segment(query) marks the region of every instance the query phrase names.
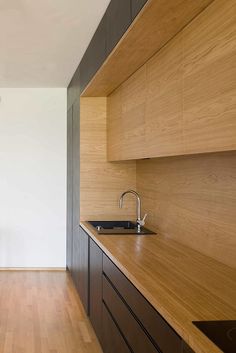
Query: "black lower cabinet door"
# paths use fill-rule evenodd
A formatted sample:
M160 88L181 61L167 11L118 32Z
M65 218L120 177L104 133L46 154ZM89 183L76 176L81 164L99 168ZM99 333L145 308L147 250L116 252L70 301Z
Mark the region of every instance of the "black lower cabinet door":
M72 272L72 277L82 303L87 314L88 312L88 308L89 282L88 278L89 274L89 265L88 261L89 255L89 239L87 233L79 226L74 229L73 234L73 252L72 269L71 274Z
M135 318L133 314L129 308L105 276L103 276L103 300L117 325L125 338L128 345L134 353L158 353L159 351L153 344L150 339L150 336L146 334L137 318Z
M89 237L87 233L80 227L79 226L79 231L78 252L78 287L77 285L79 295L82 303L87 314L88 312L88 307L89 285Z
M89 282L90 286L89 305L89 314L90 320L98 338L101 343L102 339L102 262L103 256L102 251L94 241L90 237L89 241L90 243L89 266Z
M141 10L143 6L144 6L147 1L148 0L132 0L132 20L136 17Z
M131 351L125 341L119 330L113 320L109 312L104 304L103 303L102 310L102 330L103 334L102 339L102 344L103 352L106 353L131 353ZM147 352L142 352L145 353Z
M79 227L77 227L73 229L73 248L72 255L71 272L72 278L75 285L78 291L79 268Z

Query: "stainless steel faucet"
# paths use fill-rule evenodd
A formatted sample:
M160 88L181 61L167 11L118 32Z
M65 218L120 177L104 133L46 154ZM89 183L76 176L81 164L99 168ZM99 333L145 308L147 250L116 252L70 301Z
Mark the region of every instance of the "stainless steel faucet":
M136 196L136 203L137 223L138 233L142 232L141 231L141 227L145 225L145 220L147 216L147 214L144 215L143 219L141 219L141 200L139 195L136 191L132 190L128 190L121 194L119 202L119 207L122 208L123 204L123 199L126 194L130 193Z

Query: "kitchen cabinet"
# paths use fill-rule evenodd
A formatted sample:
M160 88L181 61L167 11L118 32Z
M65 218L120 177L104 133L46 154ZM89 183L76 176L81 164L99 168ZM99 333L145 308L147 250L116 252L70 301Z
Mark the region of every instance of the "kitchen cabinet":
M146 4L147 0L132 0L132 21L135 18L145 4Z
M103 299L111 313L111 314L120 330L125 336L130 346L134 352L155 352L159 350L164 353L181 353L182 349L182 340L177 334L160 315L138 291L131 283L113 263L104 253L103 258L103 271L105 278L103 278ZM140 342L136 345L138 340L136 337L140 337Z
M103 326L102 325L103 332L103 336L102 340L103 344L103 352L106 353L131 353L131 351L128 346L124 338L121 333L118 329L114 321L105 304L104 303L102 308Z
M117 287L113 286L109 280L103 275L103 300L111 315L115 324L127 343L127 344L131 349L132 352L139 353L147 352L148 353L156 353L158 352L157 348L149 337L145 332L142 326L138 320L125 302L123 297L121 297Z
M182 352L183 353L194 353L194 351L184 342L183 341Z
M98 338L99 338L100 342L102 341L102 262L103 256L102 251L90 237L89 244L90 242L89 253L89 285L90 289L89 304L89 314L90 320Z
M88 306L89 284L89 239L87 233L80 227L75 227L73 234L73 256L72 273L72 277L79 294L82 303L86 312L88 313Z
M81 92L84 89L100 67L106 58L106 13L100 23L87 49L83 57L79 67L80 69L80 82Z
M72 210L73 200L72 178L73 172L73 144L72 137L73 131L72 133L73 126L72 128L73 116L73 109L72 107L68 110L67 115L67 245L66 250L67 248L66 264L68 269L71 270L72 262L73 240L73 220L72 216L73 208Z
M74 102L73 107L72 131L73 151L72 153L73 157L73 176L72 180L73 186L73 213L72 211L73 217L73 229L79 226L80 222L80 99L78 99Z
M72 241L73 247L72 252L71 271L71 275L76 288L78 291L78 287L79 269L79 256L78 258L79 250L79 227L77 227L73 229Z
M160 352L165 353L194 353L181 338L127 278L101 249L82 227L79 227L79 235L76 256L78 269L77 272L77 286L80 297L85 307L89 309L89 317L93 327L103 349L104 353L144 353L156 353Z
M107 36L107 56L119 41L122 36L126 31L130 25L132 21L131 16L131 0L111 0L106 12L107 20L107 28L106 32Z
M79 99L81 90L80 87L80 67L78 67L73 76L67 90L67 110L69 110L77 99Z

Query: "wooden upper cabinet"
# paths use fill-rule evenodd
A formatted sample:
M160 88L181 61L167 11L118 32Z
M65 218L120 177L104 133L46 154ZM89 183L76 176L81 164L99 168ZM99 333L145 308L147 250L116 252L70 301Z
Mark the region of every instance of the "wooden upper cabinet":
M134 19L146 3L149 0L132 0L132 20Z
M89 82L106 59L106 13L100 23L87 49L83 57L79 67L80 75L80 80L81 92Z
M235 49L236 43L236 4L234 0L230 0L226 2L215 2L208 7L177 35L160 50L126 81L108 96L107 120L108 124L108 161L150 158L190 154L236 150L236 98L236 53Z
M107 55L109 54L129 27L132 21L131 10L131 0L111 0L111 1L107 9L106 15L107 19Z

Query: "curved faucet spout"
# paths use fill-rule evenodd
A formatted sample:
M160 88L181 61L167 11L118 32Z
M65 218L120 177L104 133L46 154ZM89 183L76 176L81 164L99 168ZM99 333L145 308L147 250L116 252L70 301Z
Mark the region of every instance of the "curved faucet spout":
M138 232L141 232L141 226L143 226L145 222L146 214L143 220L141 218L141 200L139 195L136 191L132 190L128 190L124 192L123 192L121 196L120 195L119 203L119 207L122 208L123 204L123 199L125 195L130 193L131 194L135 195L136 199L136 204L137 222Z

